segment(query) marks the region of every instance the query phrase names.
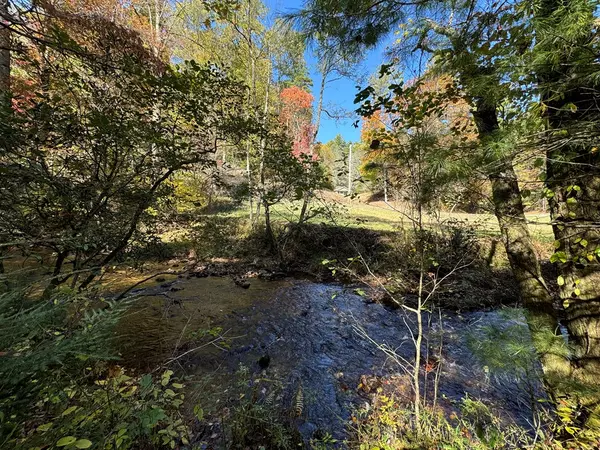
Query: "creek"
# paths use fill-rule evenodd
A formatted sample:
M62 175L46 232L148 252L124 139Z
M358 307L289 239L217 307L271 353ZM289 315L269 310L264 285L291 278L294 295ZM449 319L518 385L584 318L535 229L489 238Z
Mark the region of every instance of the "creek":
M271 380L279 389L279 402L292 405L299 389L303 392L302 410L294 420L301 434L307 440L316 432L331 434L335 439L345 439L351 413L368 402L368 392L384 384L408 377L403 373L414 356L414 317L403 309L393 309L372 301L357 287L293 279L270 281L252 278L245 289L228 277L187 277L136 291L137 299L119 327L119 342L124 363L141 371L150 371L164 364L191 380L187 383L190 400L216 415L240 395L235 387L239 382L237 374L241 364L250 376ZM528 342L528 330L521 310L504 308L476 312L436 311L425 314L430 356L427 360L427 345L423 346L425 371L431 370L430 382L436 373L431 368L440 363L438 403L449 410L456 409L460 399L466 396L484 401L498 417L527 427L531 420L531 404L544 395L536 372L525 379L521 371L511 369L510 361L518 355L504 354L507 370L495 374L473 353L473 342L477 343L477 331L491 326L502 330L508 327ZM380 348L381 344L395 349L398 359L389 358Z

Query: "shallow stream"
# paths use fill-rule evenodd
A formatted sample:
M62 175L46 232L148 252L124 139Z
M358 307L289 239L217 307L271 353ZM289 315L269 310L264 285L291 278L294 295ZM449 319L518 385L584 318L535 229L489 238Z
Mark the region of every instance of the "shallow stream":
M235 391L236 373L242 363L252 375L270 379L281 388L281 402L290 401L301 388L303 392L303 408L296 421L300 431L307 440L318 430L339 439L344 439L352 411L366 402L369 389L403 375L414 357L414 319L402 309L394 310L369 300L361 291L352 287L293 279L266 281L257 278L249 279L249 287L243 288L227 277L190 277L140 290L136 294L140 296L120 326L120 343L125 363L144 371L152 370L166 362L192 379L190 390L194 401L213 412L225 406ZM532 399L542 397L541 384L536 379L523 383L521 374L510 370L511 353L505 354L508 370L503 374L493 374L473 353L467 337L486 326L513 327L527 339L527 327L519 311L505 309L465 313L449 312L435 312L425 317L428 330L430 359L424 361L424 371L432 370L441 361L438 397L442 406L452 409L464 395L483 400L500 417L526 426L530 420ZM380 348L382 344L394 349L399 358L389 358Z

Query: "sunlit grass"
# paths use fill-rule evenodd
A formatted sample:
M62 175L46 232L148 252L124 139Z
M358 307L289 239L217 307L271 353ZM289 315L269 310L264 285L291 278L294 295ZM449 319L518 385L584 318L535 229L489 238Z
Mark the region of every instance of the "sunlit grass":
M327 210L329 214L321 214L310 219L310 223L330 223L334 225L368 229L378 231L393 231L403 228L411 227L414 214L404 205L389 205L383 202L366 203L342 197L332 200L329 194L327 198L318 198L314 200L312 206ZM434 227L457 221L472 227L482 236L497 236L500 232L496 217L492 214L473 214L458 212L442 212L434 213L425 213L423 219L425 225ZM546 243L553 241L553 236L549 214L536 212L526 214L533 239ZM273 222L283 224L297 221L301 207L301 201L290 202L286 201L273 206L271 213ZM249 217L249 209L246 203L238 208L221 214L228 216L237 217Z

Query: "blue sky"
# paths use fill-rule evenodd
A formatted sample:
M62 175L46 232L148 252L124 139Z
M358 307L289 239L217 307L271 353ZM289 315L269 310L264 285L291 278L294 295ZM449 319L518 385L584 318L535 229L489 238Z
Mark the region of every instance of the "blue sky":
M353 102L357 87L357 81L348 79L339 79L328 84L324 96L324 104L325 108L337 109L342 108L351 112L357 107ZM326 142L334 138L337 134L341 134L345 140L355 142L360 139L360 129L352 125L358 119L354 114L352 119L340 121L329 118L326 114L322 114L319 132L317 139L322 142ZM384 60L383 51L385 47L381 46L366 53L363 63L356 69L356 78L373 73L381 64ZM304 0L263 0L270 11L269 15L289 13L301 9ZM313 83L313 93L316 97L321 78L316 69L316 61L311 52L307 49L306 58Z

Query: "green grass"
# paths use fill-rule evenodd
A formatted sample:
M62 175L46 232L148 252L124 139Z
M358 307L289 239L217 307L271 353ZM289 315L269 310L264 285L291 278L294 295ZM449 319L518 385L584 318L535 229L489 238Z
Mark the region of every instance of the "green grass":
M334 211L331 219L326 216L321 215L311 219L312 223L335 221L335 225L369 229L377 231L391 231L411 226L411 213L406 207L398 206L396 210L382 202L366 203L348 199L338 195L326 193L325 198L319 198L313 201L313 207L319 207ZM497 220L493 214L472 214L457 212L440 212L436 214L425 214L424 219L425 224L431 226L442 225L448 221L457 220L474 227L482 235L499 235L499 230ZM526 213L529 223L529 228L533 238L541 242L553 242L553 235L549 215L545 213ZM286 201L276 205L272 209L272 218L275 223L283 224L297 220L301 206L301 202L292 202ZM248 217L248 205L244 204L239 208L222 214L226 216L239 217Z

